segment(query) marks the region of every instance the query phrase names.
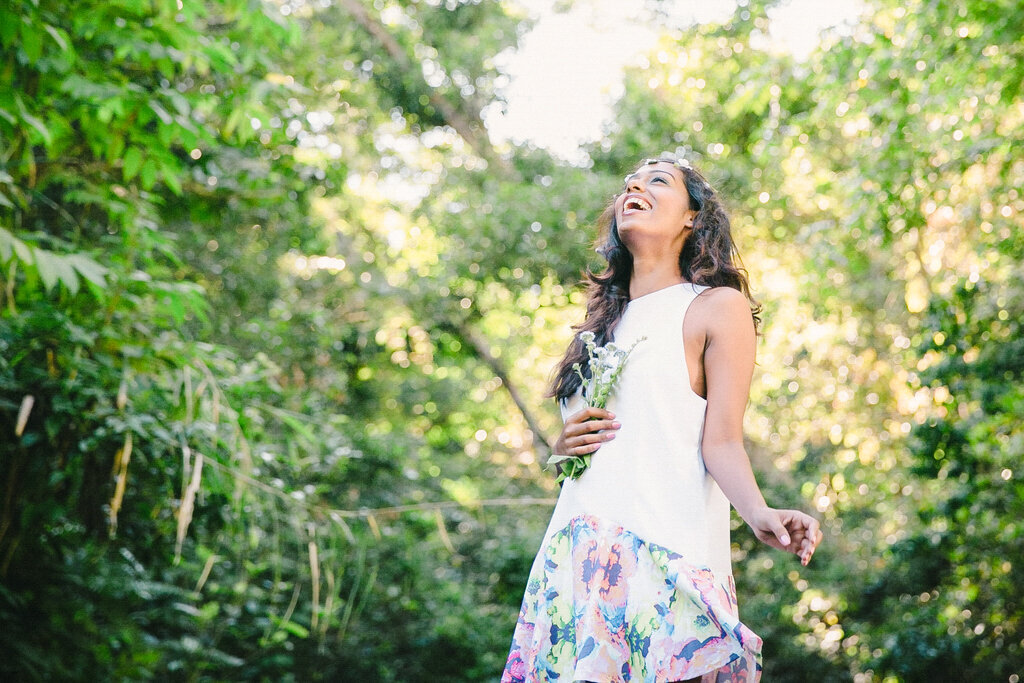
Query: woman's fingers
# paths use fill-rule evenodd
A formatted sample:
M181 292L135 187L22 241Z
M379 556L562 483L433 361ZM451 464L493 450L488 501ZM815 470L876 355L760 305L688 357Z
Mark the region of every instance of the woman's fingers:
M593 453L595 452L603 445L604 441L601 441L593 443L568 447L566 455L578 456Z
M823 539L823 533L815 522L814 530L807 539L808 545L808 549L805 556L802 559L805 566L809 563L818 545Z
M567 427L567 432L574 436L602 431L618 429L621 425L616 421L608 419L602 420L598 419L571 425Z
M810 561L812 556L823 537L818 520L800 511L788 510L787 514L791 520L789 525L794 531L794 535L799 535L799 542L793 551L800 557L802 565L806 566Z
M574 438L574 442L578 445L597 443L612 439L615 435L614 431L610 431L606 432L590 432L579 435Z
M622 425L614 419L614 414L601 408L587 407L575 413L568 418L556 446L564 450L562 454L575 456L584 455L597 451L601 445L615 437L615 431Z
M766 509L767 514L754 523L760 528L759 538L770 545L796 554L804 566L808 564L823 536L818 520L798 510L776 510Z
M587 435L619 429L621 425L614 420L614 414L604 409L588 407L572 415L567 422L565 429L566 436L583 438Z
M776 537L783 548L789 548L793 540L788 532L786 527L779 517L774 516L769 519L770 526L769 530Z
M602 408L590 407L586 407L575 413L568 418L568 422L584 422L595 418L599 420L609 420L614 419L614 414Z
M610 425L605 428L609 431L596 431L579 434L566 439L566 445L570 451L569 455L581 455L594 452L604 443L615 438L615 430L618 426L616 422L613 427Z

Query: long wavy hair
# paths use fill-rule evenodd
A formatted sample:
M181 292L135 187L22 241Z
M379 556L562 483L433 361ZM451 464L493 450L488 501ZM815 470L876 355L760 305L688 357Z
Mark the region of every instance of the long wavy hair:
M743 293L750 303L755 330L759 327L761 306L751 296L748 279L732 238L730 221L720 198L701 173L685 162L671 156L662 156L656 159L645 159L640 166L662 162L672 164L682 172L689 199L689 209L697 211L691 232L684 243L679 256L680 271L690 283L712 287L731 287ZM588 268L585 275L588 295L585 321L572 327L576 333L555 372L548 395L560 400L570 397L578 390L582 382L573 369L574 364L579 363L585 374L589 372L586 347L579 337L581 331L593 332L598 346L613 341L613 331L628 304L633 258L619 236L614 207L615 197L598 220L599 235L595 249L609 262L604 270L596 274Z

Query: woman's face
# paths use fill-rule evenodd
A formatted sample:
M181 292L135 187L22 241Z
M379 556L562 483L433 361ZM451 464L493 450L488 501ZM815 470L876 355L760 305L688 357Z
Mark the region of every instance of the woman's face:
M659 242L673 246L677 254L691 229L696 212L690 208L690 201L682 171L667 161L641 165L635 172L626 178L625 191L616 198L614 206L616 222L621 240L631 251L642 242Z

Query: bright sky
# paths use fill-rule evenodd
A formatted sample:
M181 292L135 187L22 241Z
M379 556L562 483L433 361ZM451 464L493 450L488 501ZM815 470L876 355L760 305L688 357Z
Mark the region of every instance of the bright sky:
M553 13L551 0L519 0L538 21L521 43L521 49L499 64L512 76L506 94L508 105L505 114L492 109L484 115L492 140L529 140L567 159L576 158L579 143L597 138L610 113L610 105L621 88L623 68L652 46L660 27L641 24L637 18L644 4L638 0L577 0L568 13ZM861 11L861 0L790 0L769 14L772 21L769 38L774 49L790 52L799 59L813 51L822 30L854 21ZM735 0L675 0L673 14L681 20L695 22L717 22L729 17L735 8Z

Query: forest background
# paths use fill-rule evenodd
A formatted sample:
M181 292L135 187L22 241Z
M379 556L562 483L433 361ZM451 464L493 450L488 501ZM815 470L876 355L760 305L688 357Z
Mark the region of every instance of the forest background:
M516 46L531 21L515 2L436 0L9 1L0 6L0 659L4 680L228 680L479 681L496 679L504 662L528 570L557 490L543 463L560 421L544 385L581 314L580 270L599 264L591 248L593 221L638 159L669 149L701 165L731 204L734 228L766 320L747 419L750 451L769 501L816 510L826 537L810 568L759 545L737 520L732 547L744 621L765 639L765 681L1017 681L1024 670L1024 328L1024 140L1024 5L1013 0L871 0L852 31L831 34L802 62L764 48L770 1L746 0L725 22L674 26L662 1L643 5L664 34L628 73L610 125L572 164L528 144L492 143L480 116L507 83L495 57Z

